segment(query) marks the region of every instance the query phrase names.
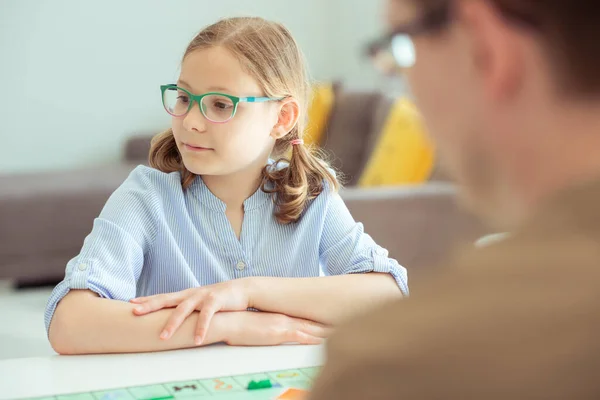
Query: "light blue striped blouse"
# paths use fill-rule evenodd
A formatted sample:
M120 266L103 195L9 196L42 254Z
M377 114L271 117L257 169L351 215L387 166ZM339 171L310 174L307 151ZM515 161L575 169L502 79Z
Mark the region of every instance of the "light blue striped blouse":
M145 166L138 166L108 200L99 217L94 220L92 231L86 238L80 253L67 263L65 279L53 290L45 311L45 323L48 328L57 304L71 289L90 289L105 298L127 301L136 297L183 290L238 278L257 276L286 277L309 277L374 272L391 273L403 293L408 294L406 270L388 256L388 251L380 247L363 230L363 225L355 222L338 194L328 189L309 203L300 221L289 225L279 224L274 217L275 206L271 196L259 189L243 203L245 212L240 239L236 236L225 214L226 205L211 193L200 177L186 190L182 189L179 172L167 174Z

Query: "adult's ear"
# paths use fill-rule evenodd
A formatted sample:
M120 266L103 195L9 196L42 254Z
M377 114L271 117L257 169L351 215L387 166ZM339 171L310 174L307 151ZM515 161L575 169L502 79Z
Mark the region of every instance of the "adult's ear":
M457 6L458 18L464 28L469 40L471 53L476 72L485 89L485 96L492 100L501 101L511 97L520 90L525 78L526 60L527 43L529 39L521 30L517 29L504 18L501 13L491 2L481 1L459 1Z

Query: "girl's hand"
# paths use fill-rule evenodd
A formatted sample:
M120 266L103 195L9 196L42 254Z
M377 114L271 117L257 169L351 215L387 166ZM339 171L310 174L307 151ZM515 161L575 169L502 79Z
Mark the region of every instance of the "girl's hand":
M250 279L238 279L202 287L193 288L178 292L131 299L131 303L138 304L133 310L134 314L141 316L165 308L176 307L159 337L164 340L168 340L190 314L196 310L200 311L194 340L197 345L202 344L214 313L221 311L246 311L250 303L248 284Z
M243 346L273 346L285 343L320 344L329 335L330 329L321 324L315 322L279 314L260 312L245 311L243 312L228 312L220 313L220 324L223 331L224 342L230 345Z

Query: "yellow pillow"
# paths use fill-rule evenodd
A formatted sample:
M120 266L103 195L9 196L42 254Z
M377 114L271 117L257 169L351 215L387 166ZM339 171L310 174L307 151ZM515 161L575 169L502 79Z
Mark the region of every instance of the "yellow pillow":
M383 128L376 146L358 183L360 187L386 186L421 183L428 179L433 169L435 155L433 146L426 134L420 115L412 103L405 99L399 99L393 106Z
M334 101L334 92L332 84L324 84L322 85L316 85L313 87L312 98L308 111L308 118L307 125L304 137L304 140L307 145L320 145L325 133L325 129L333 107Z

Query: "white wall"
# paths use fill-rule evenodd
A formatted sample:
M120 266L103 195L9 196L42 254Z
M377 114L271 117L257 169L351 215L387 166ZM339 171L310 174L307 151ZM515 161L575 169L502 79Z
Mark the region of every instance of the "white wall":
M375 0L137 0L0 0L0 149L0 172L31 172L63 169L116 161L120 158L125 138L137 133L154 133L168 126L169 121L160 104L159 85L175 79L181 55L190 39L204 26L226 16L241 15L256 15L281 21L292 31L306 55L314 78L324 80L338 78L355 87L372 87L376 81L376 75L360 54L365 41L378 32L379 1Z
M331 44L331 65L335 66L339 77L343 79L346 85L353 88L371 88L381 83L381 78L371 66L368 60L364 55L366 45L368 41L379 37L382 31L382 0L334 0L329 3L332 10L330 15L334 17L329 21L332 40ZM331 73L336 76L335 71Z

